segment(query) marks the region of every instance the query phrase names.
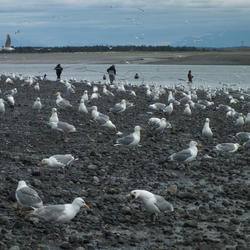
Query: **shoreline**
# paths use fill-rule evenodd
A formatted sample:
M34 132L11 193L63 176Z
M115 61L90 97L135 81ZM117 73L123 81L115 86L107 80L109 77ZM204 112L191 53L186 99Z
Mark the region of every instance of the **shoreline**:
M111 52L93 52L55 53L26 53L20 54L10 53L0 54L0 64L56 64L59 62L63 64L141 64L164 65L250 65L250 51L242 51L228 51L194 52Z

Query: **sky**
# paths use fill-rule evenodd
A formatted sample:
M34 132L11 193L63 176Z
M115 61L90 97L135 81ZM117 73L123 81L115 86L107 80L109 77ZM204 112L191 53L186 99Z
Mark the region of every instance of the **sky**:
M3 45L7 34L11 34L12 46L82 46L105 45L113 46L120 45L150 45L155 46L159 45L182 46L211 47L227 47L250 46L250 0L38 0L0 0L0 45Z

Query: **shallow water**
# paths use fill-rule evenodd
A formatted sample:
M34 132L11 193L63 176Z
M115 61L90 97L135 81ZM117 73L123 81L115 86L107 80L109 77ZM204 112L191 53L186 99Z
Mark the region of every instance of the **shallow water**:
M221 87L225 84L234 87L248 88L250 83L250 66L244 66L198 65L162 65L128 64L116 64L117 74L117 80L124 81L134 84L160 84L166 86L171 86L174 84L186 84L188 70L192 70L194 77L193 84L197 87ZM103 74L106 74L106 69L111 65L103 64L63 64L64 70L62 75L62 79L74 78L78 80L102 81ZM38 75L42 76L46 73L48 79L55 80L56 77L54 69L55 65L49 64L1 64L0 73L15 73L22 74L26 76L31 76ZM140 78L137 80L134 79L135 72L139 74Z

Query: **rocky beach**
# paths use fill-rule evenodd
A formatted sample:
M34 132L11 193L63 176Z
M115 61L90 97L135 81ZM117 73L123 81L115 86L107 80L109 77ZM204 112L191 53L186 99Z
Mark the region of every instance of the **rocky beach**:
M148 105L158 102L167 104L168 88L164 90L156 101L146 95L146 86L125 86L126 92L119 91L115 88L107 87L115 96L102 95L102 83L72 82L75 87L75 93L67 95L65 86L60 82L35 79L40 85L40 91L35 90L32 84L19 78L12 78L12 82L6 82L7 76L2 75L0 81L1 97L5 98L5 93L16 88L14 109L6 105L6 112L1 114L0 133L1 142L0 151L1 159L0 174L0 249L22 250L37 249L45 250L70 249L183 249L187 250L230 249L245 250L250 249L250 168L250 153L243 146L235 153L217 152L214 147L219 143L232 142L243 144L235 135L239 132L250 131L250 126L235 126L235 117L226 118L226 113L218 108L220 104L229 105L236 111L245 115L249 112L250 95L244 91L223 89L210 90L213 104L204 109L194 108L190 117L183 115L184 103L174 104L174 110L171 115L150 109ZM15 205L15 191L19 180L24 180L37 191L45 204L58 204L71 203L75 197L83 197L91 210L86 212L83 208L70 223L65 224L46 222L36 217L24 215ZM140 147L132 148L113 146L118 136L115 131L101 126L91 119L91 115L79 113L78 108L84 89L91 93L96 85L101 96L86 103L88 107L95 105L101 113L108 114L111 120L124 135L131 133L137 124L144 128L141 134ZM135 189L143 189L162 196L173 205L175 211L160 215L159 219L154 224L140 202L132 202L125 196ZM69 140L65 142L63 134L50 128L48 122L52 108L56 106L54 94L59 91L74 107L64 110L58 109L59 119L74 125L77 131L68 135ZM168 157L173 153L186 148L191 140L197 141L200 145L196 159L187 165L168 161ZM65 169L37 165L44 158L56 154L68 154L78 158L70 167ZM148 121L151 117L166 118L172 125L172 129L167 129L161 134L155 135L149 130ZM118 115L112 113L108 110L123 99L134 104ZM209 118L213 134L213 138L204 138L201 133L206 118ZM40 96L43 107L39 113L32 109L32 103ZM207 100L208 90L196 90L197 100ZM177 86L173 91L176 100L181 100L183 89ZM238 101L230 104L229 93ZM129 94L128 90L133 90L137 96Z

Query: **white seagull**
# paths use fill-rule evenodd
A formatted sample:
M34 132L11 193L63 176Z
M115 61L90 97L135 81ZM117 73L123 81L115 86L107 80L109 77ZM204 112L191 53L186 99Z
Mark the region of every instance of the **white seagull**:
M198 151L197 147L198 143L195 141L191 141L189 144L189 148L183 150L178 152L171 155L170 155L168 159L171 161L176 161L181 163L190 162L196 159L196 158Z
M133 199L138 199L142 201L145 207L146 211L150 213L153 219L154 220L160 213L169 212L173 212L174 210L173 205L167 201L166 202L165 198L159 195L156 195L148 191L144 190L132 190L129 196Z
M74 199L72 203L68 204L53 205L49 205L34 209L30 215L38 216L38 217L43 219L44 220L49 222L53 222L66 223L71 221L77 214L80 210L81 207L85 207L87 210L91 210L90 209L85 202L81 197L79 197Z
M34 208L38 208L43 206L43 203L37 192L33 189L28 186L25 181L22 180L18 182L18 185L15 193L16 199L19 205L20 205L23 207L30 208L30 207Z

